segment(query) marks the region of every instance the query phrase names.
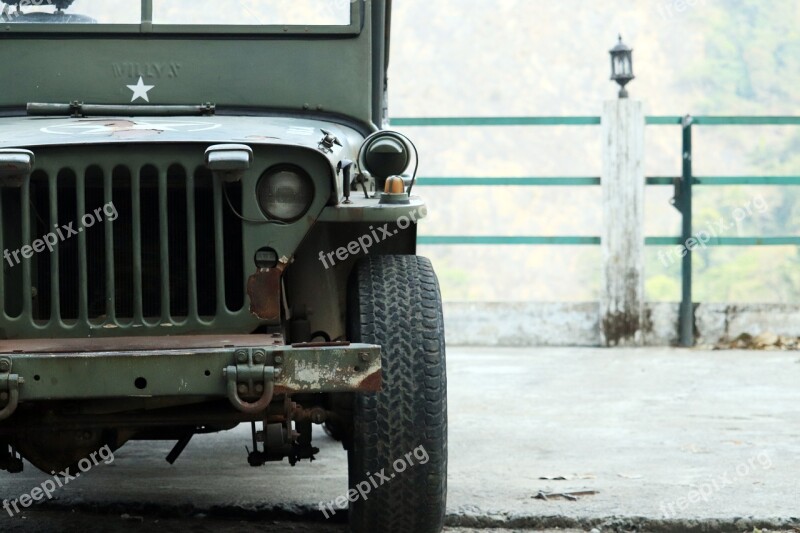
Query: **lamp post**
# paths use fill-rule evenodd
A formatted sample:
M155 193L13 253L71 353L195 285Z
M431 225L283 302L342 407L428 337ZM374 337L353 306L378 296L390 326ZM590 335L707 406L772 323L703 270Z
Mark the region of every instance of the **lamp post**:
M611 79L620 85L619 98L605 102L601 119L603 156L603 168L601 176L603 219L601 246L603 261L603 279L600 300L601 343L608 346L642 345L646 341L648 318L645 305L645 250L644 221L645 178L643 164L645 153L645 119L642 102L629 98L625 86L634 78L632 64L632 50L623 43L620 35L619 41L611 51Z
M616 81L620 86L619 98L628 98L628 93L625 87L629 82L636 78L633 73L632 54L633 50L624 43L620 34L618 43L610 50L611 60L611 80Z

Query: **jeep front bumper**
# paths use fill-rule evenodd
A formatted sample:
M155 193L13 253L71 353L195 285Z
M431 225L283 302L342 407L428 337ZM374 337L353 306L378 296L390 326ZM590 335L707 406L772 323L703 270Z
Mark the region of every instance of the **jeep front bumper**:
M0 341L0 421L10 417L21 403L58 400L85 400L109 398L167 398L184 397L203 398L226 397L238 411L253 414L263 411L275 396L302 393L369 392L381 390L381 359L379 346L362 344L334 343L285 345L279 335L245 335L228 337L216 336L193 336L89 339L41 339Z

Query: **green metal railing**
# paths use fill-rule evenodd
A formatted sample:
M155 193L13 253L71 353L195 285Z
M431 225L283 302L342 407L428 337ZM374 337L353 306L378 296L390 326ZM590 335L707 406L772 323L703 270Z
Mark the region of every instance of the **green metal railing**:
M650 126L682 126L682 174L679 178L667 177L646 177L646 185L668 185L676 187L675 207L682 213L682 236L672 237L645 237L646 246L681 245L693 237L692 188L696 186L769 185L781 186L800 185L800 176L716 176L698 177L693 174L692 134L694 126L800 126L800 117L780 116L648 116L645 123ZM405 118L392 119L391 125L395 127L497 127L520 126L596 126L602 124L599 116L559 117L473 117ZM601 184L601 177L552 176L548 177L419 177L417 183L424 186L466 187L475 186L596 186ZM600 237L572 236L478 236L455 235L451 236L420 236L417 243L428 245L600 245ZM682 259L682 296L680 310L680 343L685 346L694 345L694 305L692 297L692 250ZM718 237L710 239L706 246L771 246L800 245L800 236L783 236L779 237Z

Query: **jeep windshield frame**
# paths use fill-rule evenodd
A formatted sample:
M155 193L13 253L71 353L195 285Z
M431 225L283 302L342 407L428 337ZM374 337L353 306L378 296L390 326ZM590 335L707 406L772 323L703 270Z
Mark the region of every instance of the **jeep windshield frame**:
M28 103L61 104L77 103L92 106L157 106L165 113L188 106L214 105L219 114L280 114L288 116L325 116L335 120L354 121L370 129L386 125L386 96L390 0L358 0L342 7L352 12L351 26L302 26L216 27L209 33L201 26L182 27L135 25L126 32L90 24L8 24L0 24L0 39L9 60L0 62L0 84L0 118L27 114ZM344 16L338 15L335 21L345 23Z
M359 35L363 29L365 21L364 2L360 0L351 1L349 25L285 24L163 24L153 22L153 2L159 0L141 0L140 24L74 23L20 23L0 22L1 33L7 36L19 34L79 34L87 36L116 34L205 35L252 35L321 36L342 37Z

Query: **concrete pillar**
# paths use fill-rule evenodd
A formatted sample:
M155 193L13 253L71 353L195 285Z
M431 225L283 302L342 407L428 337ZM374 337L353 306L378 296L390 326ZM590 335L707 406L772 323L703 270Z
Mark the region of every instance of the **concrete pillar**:
M626 99L605 102L602 117L603 159L602 187L604 220L602 235L603 274L600 301L601 343L606 346L627 345L641 345L647 328L644 304L644 194L645 180L643 163L644 149L645 119L641 102Z

